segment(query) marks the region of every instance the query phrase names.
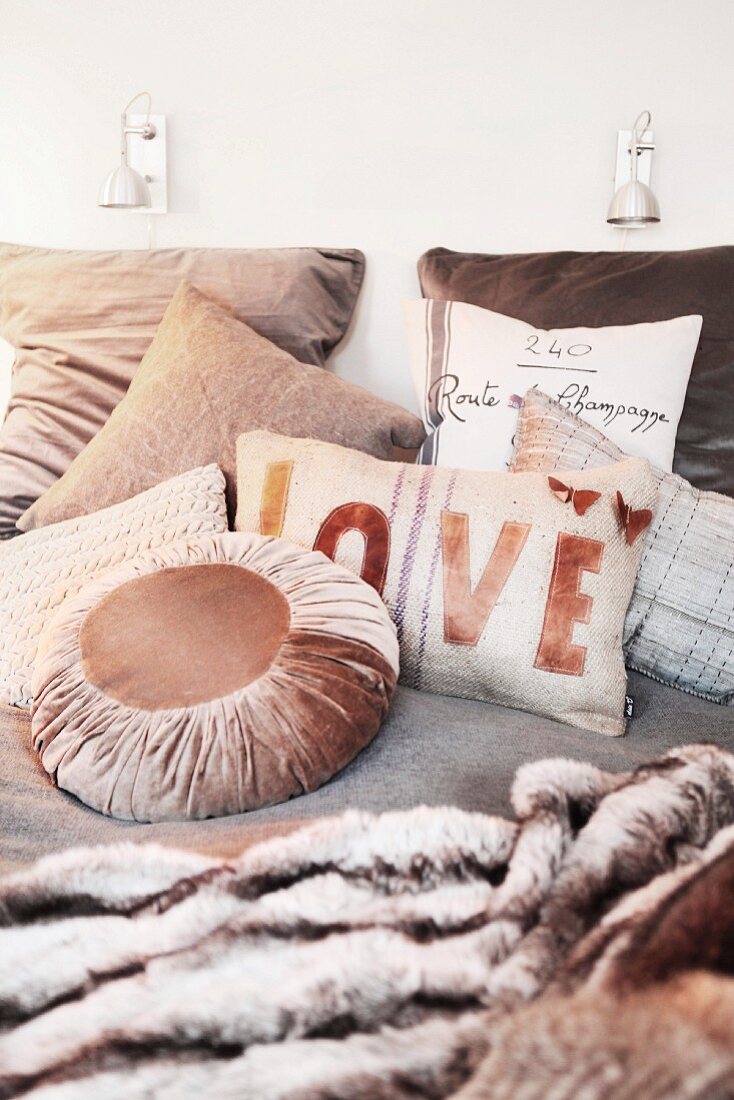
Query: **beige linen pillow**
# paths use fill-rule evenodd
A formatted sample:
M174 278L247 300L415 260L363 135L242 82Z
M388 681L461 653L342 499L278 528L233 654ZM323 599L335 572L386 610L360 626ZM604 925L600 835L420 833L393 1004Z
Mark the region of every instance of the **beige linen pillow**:
M61 478L17 523L25 531L96 510L127 498L193 465L217 462L225 473L230 503L234 504L236 439L241 432L263 427L291 435L321 438L388 458L396 447L418 447L425 435L420 421L405 410L316 367L301 364L186 283L176 293L128 391L107 422Z
M155 487L129 501L82 518L71 520L0 543L0 702L26 708L32 703L31 678L39 637L48 620L68 596L73 595L89 581L146 550L202 534L214 534L227 530L223 474L214 464L181 475Z
M147 821L199 818L243 812L314 790L347 764L375 736L387 711L398 673L398 648L394 626L373 588L318 553L306 552L281 540L243 533L196 537L139 557L86 586L75 599L68 599L43 634L33 681L32 743L55 782L97 810L116 817Z
M654 520L646 532L640 567L625 624L624 649L628 666L667 684L718 703L734 705L734 498L697 489L678 475L652 468L660 489ZM590 469L627 458L621 450L601 433L537 390L527 393L519 419L513 468L519 470Z
M180 282L187 279L241 320L303 362L321 365L347 329L362 281L365 257L357 250L292 249L179 249L136 251L68 251L0 244L0 335L16 348L8 419L0 432L0 537L12 533L15 521L66 469L105 422L125 392Z
M613 735L624 733L625 674L621 645L623 621L631 595L643 540L628 541L616 493L636 512L652 509L656 485L644 459L574 476L571 500L542 474L485 473L383 462L328 444L253 432L238 439L239 491L236 529L280 536L303 547L318 549L364 578L381 593L396 626L401 647L401 681L415 688L492 701L559 719L579 727Z

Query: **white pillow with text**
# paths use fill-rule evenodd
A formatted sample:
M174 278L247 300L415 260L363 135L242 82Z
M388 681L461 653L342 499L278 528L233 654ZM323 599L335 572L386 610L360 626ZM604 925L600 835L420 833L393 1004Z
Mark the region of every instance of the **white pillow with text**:
M593 425L629 454L644 457L665 471L672 469L676 435L702 324L700 315L679 317L672 320L623 326L540 330L520 320L465 303L413 299L404 304L412 376L428 436L420 452L419 463L479 470L502 470L509 464L522 394L535 386Z

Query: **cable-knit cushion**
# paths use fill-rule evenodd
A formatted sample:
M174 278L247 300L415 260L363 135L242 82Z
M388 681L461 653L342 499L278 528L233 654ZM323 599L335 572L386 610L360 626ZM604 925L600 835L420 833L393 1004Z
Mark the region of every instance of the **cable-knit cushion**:
M39 637L46 623L67 597L76 593L89 581L148 550L190 537L227 531L227 522L223 475L216 465L208 465L170 479L125 502L87 516L71 519L18 537L0 544L0 702L26 708L32 703L31 678Z
M307 552L278 539L249 534L225 534L177 544L146 555L97 580L65 604L43 635L34 677L33 744L55 782L101 812L120 818L151 821L217 816L249 810L315 789L348 763L378 733L398 675L397 633L380 598L370 586L317 552Z

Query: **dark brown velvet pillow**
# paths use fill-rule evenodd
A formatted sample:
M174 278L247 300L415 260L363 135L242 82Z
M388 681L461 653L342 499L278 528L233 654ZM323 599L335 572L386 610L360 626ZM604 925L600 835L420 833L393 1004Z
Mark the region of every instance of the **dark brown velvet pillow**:
M186 278L252 328L303 362L321 365L347 329L362 281L365 257L357 250L289 249L180 249L141 251L64 251L0 244L0 333L16 350L8 418L0 432L0 536L12 534L14 522L66 469L104 423L125 392L180 282Z
M418 268L423 294L428 298L466 302L519 318L539 327L604 326L661 321L688 314L702 314L703 328L677 436L674 470L699 488L734 495L734 245L694 250L662 252L565 252L500 255L453 252L443 248L431 249L420 258Z
M240 433L263 428L285 435L321 439L390 459L395 447L419 447L425 434L420 420L403 409L314 366L301 364L185 282L177 291L127 393L104 426L55 485L23 515L17 524L23 531L95 511L128 498L183 471L215 461L226 474L230 507L234 507L236 484L235 444Z
M375 736L385 716L398 674L397 634L378 595L369 585L318 553L304 551L282 540L241 533L196 538L149 553L90 584L64 605L41 636L33 683L32 737L44 767L58 784L98 811L120 818L153 821L216 816L256 809L315 789L347 764Z

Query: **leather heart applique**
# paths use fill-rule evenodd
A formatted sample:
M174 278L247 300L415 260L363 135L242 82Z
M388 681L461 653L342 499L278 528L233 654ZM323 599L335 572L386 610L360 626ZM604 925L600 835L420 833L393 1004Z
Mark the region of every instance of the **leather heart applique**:
M640 534L650 525L653 515L651 509L634 510L624 501L621 492L617 491L616 498L619 515L628 545L632 545Z
M549 476L548 481L551 490L556 497L564 503L572 503L576 514L582 516L601 497L601 493L589 490L578 490L566 485L556 478Z

